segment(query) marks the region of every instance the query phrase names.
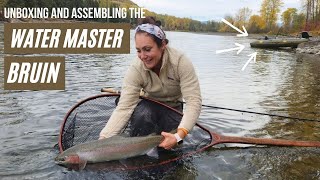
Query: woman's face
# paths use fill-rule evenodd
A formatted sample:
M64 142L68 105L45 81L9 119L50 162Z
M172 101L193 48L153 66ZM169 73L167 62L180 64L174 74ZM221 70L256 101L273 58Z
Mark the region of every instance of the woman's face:
M161 60L162 54L165 48L165 44L164 44L159 48L154 40L146 33L137 33L135 36L136 49L137 49L138 56L143 62L145 66L149 69L153 69L157 67L161 68Z

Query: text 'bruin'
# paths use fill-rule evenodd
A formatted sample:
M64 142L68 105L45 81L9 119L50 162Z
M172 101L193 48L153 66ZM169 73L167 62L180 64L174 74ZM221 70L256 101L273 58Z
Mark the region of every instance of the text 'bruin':
M32 62L34 63L26 62L19 63L15 62L11 62L7 80L6 84L7 83L56 83L58 78L61 63L59 62L55 63L51 62Z
M90 29L92 30L84 29L68 29L64 32L61 31L61 29L13 29L12 33L11 48L121 48L122 40L124 33L124 29ZM59 43L62 33L64 34L63 44Z

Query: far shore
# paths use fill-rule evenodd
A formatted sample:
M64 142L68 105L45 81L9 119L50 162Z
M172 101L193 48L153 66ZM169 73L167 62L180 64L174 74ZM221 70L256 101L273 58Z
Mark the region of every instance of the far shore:
M47 23L58 22L67 23L74 22L85 23L92 22L90 21L81 21L77 20L61 19L10 19L6 21L0 21L0 24L7 22L14 23L29 23L27 22L34 23ZM221 36L235 36L240 33L234 32L201 32L185 31L181 31L177 30L172 32L186 32L198 34L212 35ZM271 37L269 38L274 38L278 35L275 34L259 33L258 34L254 33L248 33L248 38L253 39L260 39L265 37L266 36ZM295 35L292 34L284 35L280 33L278 36L279 37L287 37L291 38L298 37L299 33L295 33ZM309 39L313 40L320 40L320 35L314 35L311 31L312 38ZM93 24L94 22L92 21Z
M201 34L209 35L224 36L235 36L240 33L223 32L192 32L190 33ZM265 36L265 34L253 34L247 33L249 34L248 37L251 38L258 39L256 38L261 38Z
M225 36L235 36L240 33L223 32L192 32L190 33L203 34L208 35ZM248 38L252 39L256 39L263 38L266 36L271 37L269 38L274 38L278 35L275 34L272 34L270 35L266 33L254 34L256 33L248 33ZM296 33L296 35L292 35L288 34L288 35L279 34L278 37L283 37L292 38L297 37L299 33ZM316 36L318 35L309 34L312 35L311 40L320 40L320 35Z

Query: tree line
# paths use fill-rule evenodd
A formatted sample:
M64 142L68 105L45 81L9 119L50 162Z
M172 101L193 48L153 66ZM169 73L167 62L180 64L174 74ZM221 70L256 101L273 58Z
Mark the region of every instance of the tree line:
M281 8L283 5L283 0L263 0L261 6L259 13L252 15L252 11L248 8L242 8L233 16L227 16L224 18L238 27L245 26L250 33L293 33L299 32L304 30L309 31L317 31L320 35L320 0L300 0L303 5L300 12L295 8L288 8L280 14ZM226 25L222 25L219 30L220 31L224 32L233 31Z
M124 8L137 7L139 6L129 0L27 0L29 1L21 0L1 0L0 5L0 20L5 20L2 9L5 7L21 7L19 8L28 7L45 7L49 9L56 7L65 7L70 9L74 8L85 7L92 7L111 8ZM162 21L162 27L167 30L180 31L196 31L194 32L203 31L214 31L212 32L218 31L219 23L213 21L209 21L205 23L189 18L180 18L173 16L165 14L166 15L159 14L146 10L146 16L154 16L158 20ZM126 18L104 19L78 19L76 20L85 21L112 22L117 23L122 22L127 23L131 23L133 27L137 24L137 18L130 18L130 11L128 11L128 15Z
M233 15L226 15L224 18L234 25L240 28L244 25L249 33L277 33L280 29L282 33L292 33L304 30L315 30L320 29L320 0L300 0L303 4L301 13L295 8L288 8L281 14L280 14L283 4L283 0L263 0L260 9L259 14L252 14L252 10L246 7L240 9ZM129 0L27 0L29 1L21 0L2 0L0 3L0 19L4 20L2 12L4 7L45 7L49 8L58 7L66 7L70 9L80 7L89 7L122 8L137 7L139 6ZM180 18L165 14L159 14L146 10L146 16L153 16L162 22L162 26L165 30L182 31L205 32L235 32L229 26L223 23L215 21L209 21L203 22L191 19L192 18ZM138 19L130 18L130 13L127 18L121 19L78 19L84 21L115 22L124 22L131 23L133 27L136 25Z

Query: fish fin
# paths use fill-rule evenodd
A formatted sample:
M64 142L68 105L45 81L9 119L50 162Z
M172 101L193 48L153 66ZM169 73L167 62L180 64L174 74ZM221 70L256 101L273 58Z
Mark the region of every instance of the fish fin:
M151 157L159 159L157 158L159 158L158 149L159 148L155 147L153 148L146 153L147 155Z
M79 170L83 170L85 167L87 163L88 162L80 157L79 158Z

